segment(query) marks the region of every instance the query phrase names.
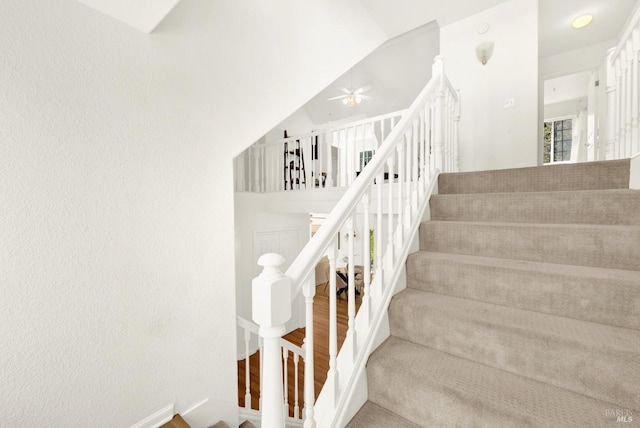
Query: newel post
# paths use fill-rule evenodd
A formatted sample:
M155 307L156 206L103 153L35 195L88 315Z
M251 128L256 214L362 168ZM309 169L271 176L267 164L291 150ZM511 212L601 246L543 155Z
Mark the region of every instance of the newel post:
M614 149L616 130L616 111L617 107L616 102L616 95L617 83L615 66L612 61L616 48L610 48L608 52L606 63L606 83L607 105L607 111L608 115L607 120L606 147L606 151L605 160L614 159L615 153Z
M280 269L285 260L280 254L269 253L259 257L258 264L264 268L261 274L252 280L252 318L259 326L259 334L263 339L263 369L261 373L262 381L261 397L262 401L262 428L283 428L285 424L281 353L279 339L285 332L285 322L291 318L291 280L284 275Z

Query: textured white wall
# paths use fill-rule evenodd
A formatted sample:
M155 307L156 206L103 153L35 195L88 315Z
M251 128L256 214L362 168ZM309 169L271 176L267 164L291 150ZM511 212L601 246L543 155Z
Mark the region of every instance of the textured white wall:
M144 34L74 1L6 0L0 4L0 398L3 426L129 426L174 401L179 412L208 397L220 418L232 425L236 417L235 314L232 158L382 41L385 36L352 4L341 7L337 1L247 2L182 0L151 36Z
M462 115L460 127L460 154L461 170L465 171L532 166L537 164L538 152L537 136L538 132L538 0L509 0L481 13L441 28L441 53L444 57L445 69L453 85L461 90L462 100ZM495 45L493 56L485 66L476 59L475 47L484 40L494 41ZM485 35L478 35L477 30L482 23L490 24L490 29ZM505 109L504 104L507 99L514 99L515 107Z

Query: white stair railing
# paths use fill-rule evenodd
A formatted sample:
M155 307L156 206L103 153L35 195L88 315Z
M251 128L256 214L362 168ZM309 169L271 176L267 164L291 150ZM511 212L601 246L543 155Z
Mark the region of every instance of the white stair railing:
M301 421L299 380L304 378L300 376L300 369L301 363L304 364L304 350L301 348L282 338L279 338L279 345L283 369L283 382L282 382L284 397L283 406L283 416L291 426L291 419ZM237 324L243 333L245 352L245 374L244 383L245 387L244 404L244 409L249 410L261 410L262 406L262 398L260 395L258 408L253 409L251 403L252 399L250 363L250 357L252 354L251 343L257 340L260 359L258 377L262 385L264 363L263 362L264 349L263 341L259 334L259 326L251 321L238 316L237 319ZM288 370L289 358L293 363L293 378L289 378ZM289 397L289 390L293 391L293 397ZM293 404L293 411L289 412L290 404Z
M304 428L344 425L348 405L356 389L356 378L363 372L367 359L375 345L375 340L415 235L422 220L432 191L440 171L449 172L458 171L458 124L460 116L460 98L445 76L442 60L439 56L434 62L432 78L382 143L369 163L356 178L311 240L302 250L283 276L272 266L266 266L264 271L253 283L253 318L260 326L260 334L266 340L289 316L282 302L290 304L299 292L303 292L306 308L304 394ZM348 266L355 266L355 236L368 237L372 225L375 247L373 263L369 239L363 239L362 258L364 282L362 304L356 316L355 306L355 286L348 287L348 331L341 350L337 353L336 262L340 232L348 248ZM313 304L315 292L315 267L323 255L329 258L329 369L326 382L316 404L314 387ZM282 409L284 397L281 392L270 411L263 399L262 427L282 427L283 422L276 409ZM283 383L277 375L263 380L263 398L267 392L278 394ZM265 345L264 373L272 370L277 374L282 367L273 355L267 364L267 350ZM349 269L349 284L355 284L354 269ZM272 353L279 353L278 349L273 347Z
M375 152L406 111L402 110L374 117L342 124L331 124L306 134L294 135L268 143L255 143L235 159L236 191L259 192L272 192L288 190L308 190L326 188L345 187L351 185L362 169L360 153Z
M607 60L606 88L607 96L607 126L606 159L616 159L629 158L640 153L639 111L640 103L639 97L640 83L639 62L640 52L640 8L635 11L633 17L616 47L609 50Z

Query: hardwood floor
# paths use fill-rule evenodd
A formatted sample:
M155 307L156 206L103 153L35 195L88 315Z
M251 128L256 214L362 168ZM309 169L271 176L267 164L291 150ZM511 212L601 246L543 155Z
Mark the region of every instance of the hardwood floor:
M329 368L329 298L323 284L316 288L316 294L314 300L314 372L315 394L317 398L326 379ZM259 351L250 357L251 409L258 409L260 380L259 375L259 368L260 360ZM344 292L337 300L338 350L342 345L346 336L348 317L348 301ZM289 409L289 415L293 416L295 402L294 389L294 367L293 356L289 354L287 369L287 373L289 381L288 395ZM242 408L245 404L245 378L246 366L245 359L238 361L238 402ZM305 334L305 328L292 331L283 338L298 346L302 345ZM303 390L304 364L301 360L298 369L299 383L299 409L300 415L304 406ZM363 296L356 296L356 311L359 309Z

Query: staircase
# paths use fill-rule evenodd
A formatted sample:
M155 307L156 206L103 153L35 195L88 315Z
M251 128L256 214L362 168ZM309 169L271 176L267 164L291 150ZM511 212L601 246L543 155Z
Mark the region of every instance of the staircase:
M629 190L629 159L623 160L481 172L441 174L438 182L439 194L430 198L431 219L420 227L420 249L407 260L407 289L394 296L389 309L391 336L372 354L367 364L368 401L350 422L349 427L480 426L486 427L547 426L601 427L618 421L630 426L640 425L640 191Z

